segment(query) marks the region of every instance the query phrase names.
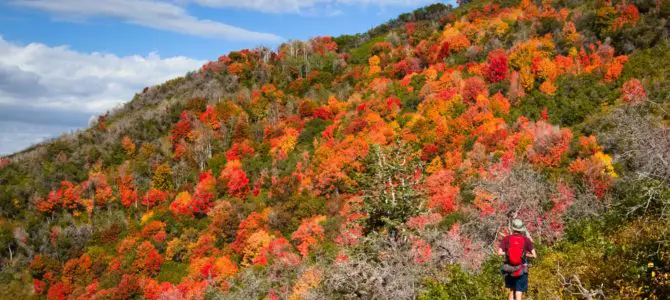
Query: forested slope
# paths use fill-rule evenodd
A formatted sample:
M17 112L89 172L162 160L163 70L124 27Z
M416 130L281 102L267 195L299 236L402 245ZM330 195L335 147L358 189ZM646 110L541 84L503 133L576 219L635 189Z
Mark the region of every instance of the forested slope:
M513 217L525 220L540 255L531 263L529 296L535 299L663 299L670 294L670 254L668 240L670 193L670 45L668 39L670 4L667 0L611 1L515 1L469 1L456 8L436 4L403 15L366 33L288 42L275 49L259 48L231 52L182 77L143 90L121 108L100 117L94 126L0 159L0 298L83 299L505 299L500 257L492 255Z

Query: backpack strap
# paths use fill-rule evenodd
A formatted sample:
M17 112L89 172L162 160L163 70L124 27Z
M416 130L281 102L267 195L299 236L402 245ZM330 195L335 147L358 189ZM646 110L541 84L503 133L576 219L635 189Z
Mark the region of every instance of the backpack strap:
M521 245L522 249L522 261L524 265L526 261L526 252L525 248L526 238L525 236L522 236L522 241Z

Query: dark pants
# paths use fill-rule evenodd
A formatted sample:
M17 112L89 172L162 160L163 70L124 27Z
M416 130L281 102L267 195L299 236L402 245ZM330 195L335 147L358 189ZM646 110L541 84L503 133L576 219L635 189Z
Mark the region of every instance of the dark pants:
M514 291L525 292L527 292L528 286L528 273L525 273L519 277L514 277L510 275L505 275L505 282L506 288L510 289Z

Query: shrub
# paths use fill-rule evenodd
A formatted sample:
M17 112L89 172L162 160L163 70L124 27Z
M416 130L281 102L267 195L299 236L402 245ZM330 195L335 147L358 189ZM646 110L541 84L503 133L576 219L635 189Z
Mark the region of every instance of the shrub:
M409 218L418 214L421 209L423 200L421 192L414 188L419 183L414 174L420 167L421 161L416 157L411 157L406 145L395 144L389 147L383 148L378 145L373 145L364 160L366 171L359 176L356 180L363 192L364 206L363 210L368 216L367 221L367 229L373 231L383 228L394 230L400 225L405 223Z
M165 261L161 266L160 271L156 279L160 282L169 282L173 284L179 284L182 280L182 279L188 275L188 264L170 261Z
M613 88L609 85L602 82L598 76L587 74L573 76L567 76L557 79L556 84L558 88L554 96L549 96L536 90L529 93L523 98L518 106L514 106L511 110L508 120L515 120L522 115L534 119L540 119L542 112L546 107L548 112L548 116L551 123L566 126L570 126L578 124L584 121L588 115L595 113L604 104L613 104L618 97Z

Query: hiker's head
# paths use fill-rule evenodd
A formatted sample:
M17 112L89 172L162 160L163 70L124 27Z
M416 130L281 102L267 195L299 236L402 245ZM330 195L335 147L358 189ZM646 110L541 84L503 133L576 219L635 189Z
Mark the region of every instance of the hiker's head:
M512 229L514 232L525 233L526 231L526 229L524 223L521 219L514 219L512 222Z

